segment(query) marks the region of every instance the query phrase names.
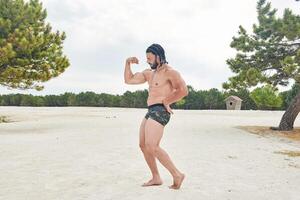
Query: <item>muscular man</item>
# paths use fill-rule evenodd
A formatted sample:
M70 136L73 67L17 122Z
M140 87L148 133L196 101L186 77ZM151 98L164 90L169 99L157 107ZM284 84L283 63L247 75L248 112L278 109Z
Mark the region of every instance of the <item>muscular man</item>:
M149 94L147 102L148 107L148 111L142 121L140 127L140 132L139 145L152 174L152 179L142 185L143 186L161 185L162 181L159 174L156 162L156 157L164 167L170 172L173 177L173 184L168 188L173 189L179 189L185 177L185 175L177 169L167 153L159 145L161 139L163 134L164 127L168 123L173 112L170 107L171 104L188 95L188 89L179 72L171 67L166 60L164 50L159 44L152 44L146 51L147 62L151 67L151 69L146 69L141 72L132 73L130 66L133 63L138 64L139 60L135 57L130 57L126 60L124 76L125 82L127 84L141 84L147 81L149 85Z

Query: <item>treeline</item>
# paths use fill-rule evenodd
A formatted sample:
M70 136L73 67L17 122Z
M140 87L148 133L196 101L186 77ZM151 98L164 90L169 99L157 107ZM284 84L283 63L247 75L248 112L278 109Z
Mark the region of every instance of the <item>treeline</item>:
M208 90L195 90L192 86L188 86L189 91L189 95L185 97L181 100L171 105L171 108L176 109L226 109L225 99L231 95L239 96L242 100L242 110L254 110L258 109L269 110L285 110L295 95L296 95L300 88L299 84L294 84L291 90L286 91L279 93L277 93L269 88L259 88L251 92L246 89L241 89L238 91L227 91L222 92L215 88ZM117 107L140 108L146 108L147 106L148 91L146 90L138 90L134 92L127 91L121 95L114 95L105 93L83 92L76 94L67 92L60 95L52 95L38 96L23 94L16 94L0 95L0 105L3 106L68 106L81 106L104 107Z

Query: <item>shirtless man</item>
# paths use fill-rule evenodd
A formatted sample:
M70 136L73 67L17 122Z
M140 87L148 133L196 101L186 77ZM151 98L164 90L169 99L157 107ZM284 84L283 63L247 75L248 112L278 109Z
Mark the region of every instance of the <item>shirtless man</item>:
M156 162L156 157L160 162L173 176L173 185L168 186L171 189L179 189L186 175L182 173L175 167L168 154L159 146L159 144L163 134L164 126L168 123L173 112L170 107L171 104L188 95L188 89L184 81L178 72L171 67L166 60L163 48L158 44L152 44L146 51L147 62L151 65L151 69L145 69L144 71L133 74L130 67L130 64L138 64L139 60L135 57L130 57L126 59L124 78L126 84L141 84L147 81L149 85L149 94L147 102L148 107L148 111L142 121L139 130L139 145L152 174L152 179L142 185L143 186L161 185L163 183L159 174Z

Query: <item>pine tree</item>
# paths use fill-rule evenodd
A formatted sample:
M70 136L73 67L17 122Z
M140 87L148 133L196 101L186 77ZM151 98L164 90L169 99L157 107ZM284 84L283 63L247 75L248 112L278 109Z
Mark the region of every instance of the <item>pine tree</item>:
M227 63L232 71L237 75L229 78L228 82L223 83L223 89L236 89L247 88L261 84L265 85L269 84L276 88L278 85L287 86L290 80L295 80L298 84L300 81L300 16L293 14L290 9L285 9L282 18L277 18L276 15L277 10L271 8L271 4L265 0L259 0L257 4L258 24L253 24L253 34L248 34L246 30L241 26L239 26L238 38L234 36L230 46L238 51L235 57L227 60ZM275 130L292 130L294 122L300 110L300 92L291 103L282 117L279 127L270 127Z
M70 64L68 58L64 55L62 50L63 48L62 44L66 37L64 32L60 33L59 31L53 32L50 24L45 22L47 15L46 11L39 0L32 0L24 2L24 0L0 0L0 84L9 88L30 89L42 90L45 87L40 84L49 80L63 73Z

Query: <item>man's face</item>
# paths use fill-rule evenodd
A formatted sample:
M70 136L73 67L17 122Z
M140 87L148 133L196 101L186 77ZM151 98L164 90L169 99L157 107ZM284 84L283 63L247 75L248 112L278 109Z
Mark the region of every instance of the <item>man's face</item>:
M153 63L155 63L155 55L153 53L149 52L150 53L146 53L147 63L155 64ZM159 56L157 56L157 58L156 62L159 63L160 63L159 58Z

